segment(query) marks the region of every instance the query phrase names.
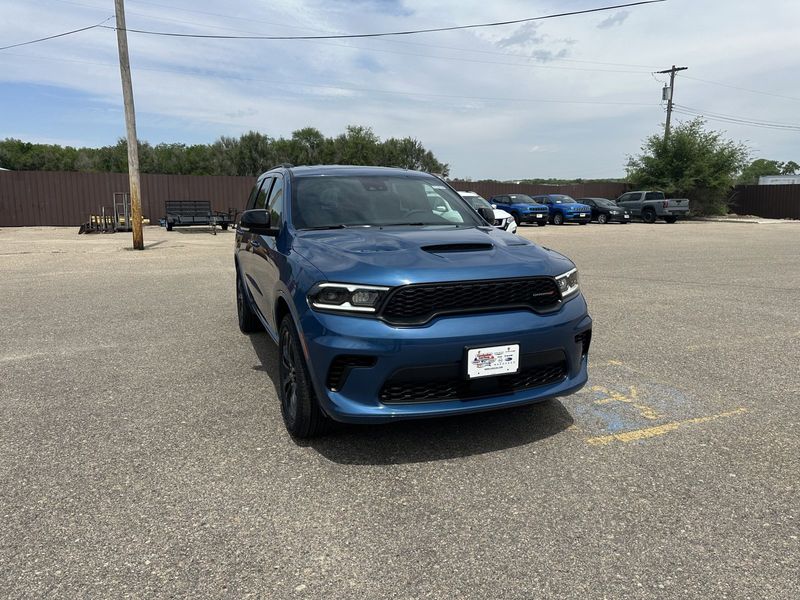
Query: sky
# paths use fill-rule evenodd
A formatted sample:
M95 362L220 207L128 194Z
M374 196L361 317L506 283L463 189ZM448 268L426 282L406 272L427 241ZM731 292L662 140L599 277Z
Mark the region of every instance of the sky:
M690 67L675 78L675 103L701 113L800 126L800 35L800 3L795 0L668 0L663 3L507 26L387 38L310 41L221 40L153 36L128 32L139 138L151 142L211 143L221 135L237 136L253 129L276 138L310 125L333 137L350 124L370 126L380 138L413 136L450 167L452 177L478 179L623 177L627 157L638 152L646 136L662 132L666 109L660 99L666 76L653 73L675 65ZM622 3L618 0L497 0L493 1L353 0L173 0L126 0L127 28L200 34L245 35L304 35L406 30L509 20ZM0 137L77 146L113 145L125 132L115 31L98 28L49 41L0 51ZM98 23L114 16L113 0L0 0L0 47ZM779 130L709 119L708 126L750 146L753 157L800 161L800 130ZM692 117L675 113L673 124Z

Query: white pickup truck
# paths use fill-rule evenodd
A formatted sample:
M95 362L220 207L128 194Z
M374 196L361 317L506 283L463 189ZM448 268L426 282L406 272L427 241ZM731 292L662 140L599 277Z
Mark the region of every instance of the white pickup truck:
M689 210L689 199L667 199L662 191L632 191L622 195L615 200L618 206L629 209L632 215L640 217L645 223L653 223L659 218L669 223L675 223L678 217L685 217Z

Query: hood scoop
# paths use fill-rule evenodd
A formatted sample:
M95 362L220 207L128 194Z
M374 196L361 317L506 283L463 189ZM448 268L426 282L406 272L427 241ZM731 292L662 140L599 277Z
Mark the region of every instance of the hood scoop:
M457 243L453 244L446 244L422 246L420 250L435 254L465 252L470 252L487 251L492 250L494 246L489 243Z

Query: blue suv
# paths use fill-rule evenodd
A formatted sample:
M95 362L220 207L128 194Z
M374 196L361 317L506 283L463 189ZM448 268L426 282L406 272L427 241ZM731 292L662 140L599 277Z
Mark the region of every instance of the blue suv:
M488 225L448 184L433 175L401 169L337 166L294 167L281 166L259 176L237 226L234 258L239 326L245 334L265 329L278 346L278 394L285 426L294 437L303 438L323 433L331 421L370 423L465 413L526 404L573 393L585 384L592 323L580 290L576 266L565 256Z
M569 196L560 194L548 194L550 195L535 196L534 199L539 202L548 206L550 221L556 225L562 225L567 222L576 222L582 225L589 223L591 219L591 207L577 202Z

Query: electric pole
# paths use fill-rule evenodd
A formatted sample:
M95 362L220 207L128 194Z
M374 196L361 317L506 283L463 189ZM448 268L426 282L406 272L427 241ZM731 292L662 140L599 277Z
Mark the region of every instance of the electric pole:
M671 115L673 106L674 86L675 76L676 72L685 70L689 67L676 67L674 64L671 69L656 72L662 74L670 73L670 82L668 90L666 93L667 107L667 111L664 138L664 142L668 139L670 131Z
M133 93L127 41L127 35L123 0L115 0L116 27L125 116L127 135L128 165L129 173L131 214L130 214L133 236L133 248L139 250L144 250L142 226L142 215L140 197L140 181L138 151Z

